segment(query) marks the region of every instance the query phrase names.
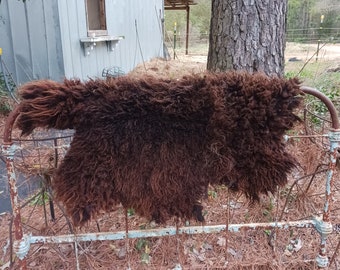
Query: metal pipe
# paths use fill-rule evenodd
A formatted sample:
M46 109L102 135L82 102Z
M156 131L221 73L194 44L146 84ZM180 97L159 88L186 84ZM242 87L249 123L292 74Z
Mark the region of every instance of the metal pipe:
M330 113L332 124L332 128L337 130L338 129L340 128L340 125L337 113L337 111L334 105L330 99L325 95L321 92L316 89L310 87L304 86L302 86L301 89L303 92L309 94L318 98L325 104Z
M14 124L16 120L19 115L20 111L20 106L17 106L9 115L6 120L3 136L3 143L9 145L13 144L12 143L11 134L12 136L12 131Z
M174 42L173 42L174 58L175 60L176 56L176 48L177 32L177 22L174 23L173 38Z
M14 163L14 157L17 146L12 143L11 137L12 129L14 125L15 121L19 114L19 106L17 106L9 115L6 121L5 126L3 137L3 143L2 150L4 154L6 160L6 164L11 203L12 207L13 218L14 228L14 250L19 259L19 265L20 269L27 269L27 266L25 256L29 249L29 244L23 235L21 220L20 206L18 202L18 193L16 183L16 177Z
M23 236L22 226L21 221L20 207L18 201L18 193L16 183L16 177L14 163L14 156L17 146L11 143L7 142L2 146L2 151L5 157L6 161L7 174L10 193L10 198L12 207L12 211L14 227L14 250L19 259L19 263L20 269L26 269L25 251L29 249L26 244L22 242ZM20 250L24 250L24 253L21 253Z
M320 99L326 106L329 112L331 117L332 127L328 135L330 143L330 160L328 168L326 181L325 200L323 214L321 220L317 220L315 224L315 228L319 233L321 238L320 245L319 253L316 259L317 264L319 268L324 268L328 267L329 261L326 252L326 244L328 236L332 231L332 225L330 222L330 217L329 217L332 201L332 192L334 179L334 172L336 167L337 155L339 146L340 138L340 128L338 116L337 111L334 105L330 99L325 95L319 91L313 88L304 86L300 88L303 92L314 96Z
M188 55L188 51L189 37L189 24L190 26L189 21L190 11L190 7L191 6L187 5L186 10L186 46L185 44L186 49L185 50L185 54Z
M332 201L332 191L334 183L334 172L336 167L337 155L339 146L340 138L340 130L332 130L329 132L330 148L330 162L328 168L326 182L325 200L323 213L322 220L317 223L316 229L319 233L321 237L319 253L316 260L319 268L324 268L328 267L329 261L328 257L326 253L326 244L328 236L332 233L332 225L330 222L330 212Z
M196 226L180 227L182 228L170 227L157 229L141 230L132 230L128 231L110 232L90 233L84 234L74 234L54 236L30 236L30 244L43 243L68 243L86 241L116 240L142 238L154 237L171 236L183 234L191 234L189 235L207 233L205 234L222 232L226 230L227 226L223 225ZM315 226L315 220L302 220L300 221L281 222L261 223L235 224L228 224L228 231L234 233L248 230L252 230L260 228L269 229L277 228L281 229L296 228L310 228Z

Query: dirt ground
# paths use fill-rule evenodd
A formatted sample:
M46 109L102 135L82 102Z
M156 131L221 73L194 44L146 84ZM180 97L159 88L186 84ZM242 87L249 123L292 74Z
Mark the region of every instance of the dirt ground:
M234 232L224 232L210 234L182 235L110 241L90 241L74 244L32 244L27 257L27 269L86 269L247 269L317 269L315 262L320 246L320 236L314 228L291 228L281 229L260 228ZM288 150L298 159L299 165L291 174L287 186L268 196L264 196L258 204L250 205L245 198L238 194L232 194L225 186L211 187L208 192L208 196L203 203L204 207L205 225L224 225L247 223L309 220L315 216L320 217L324 209L326 172L329 162L327 141L322 137L305 138L300 136L317 134L320 130L315 130L315 117L302 109L299 113L304 122L289 132L290 138L287 143ZM163 227L136 216L131 209L126 213L122 207L118 207L109 213L105 213L96 220L91 222L83 228L73 228L68 219L63 213L61 206L54 202L55 220L49 209L48 199L37 196L21 208L23 231L35 235L53 236L73 233L106 232L117 232L129 230L143 230L169 227L194 225L201 226L201 223L171 220ZM204 72L206 63L206 54L197 53L187 56L179 53L177 60L155 59L136 68L129 76L139 76L144 73L175 78L186 74ZM39 175L43 178L52 166L50 156L55 153L51 147L30 142L20 142L22 149L15 160L16 169L22 173ZM330 219L334 229L327 239L326 256L333 262L328 269L340 269L340 252L339 248L340 238L340 186L338 168L335 170L333 196L330 213ZM18 259L11 252L11 242L13 238L13 227L11 216L9 213L0 215L0 270L9 269L18 269ZM305 59L312 54L312 48L291 44L287 48L287 59L293 57ZM324 47L323 58L326 62L326 57L331 54L334 65L340 58L340 46ZM325 125L318 125L322 134L329 132L329 124L321 120ZM62 156L68 142L62 142L58 154ZM4 118L0 126L4 128ZM17 135L14 129L13 138ZM35 153L29 155L29 150Z
M295 57L300 60L305 61L314 55L315 55L314 59L315 61L316 53L318 46L317 44L305 44L291 43L287 43L285 54L287 61L292 58ZM330 61L334 62L334 65L338 63L340 59L340 45L338 44L325 43L321 43L320 42L319 47L318 59L322 61Z

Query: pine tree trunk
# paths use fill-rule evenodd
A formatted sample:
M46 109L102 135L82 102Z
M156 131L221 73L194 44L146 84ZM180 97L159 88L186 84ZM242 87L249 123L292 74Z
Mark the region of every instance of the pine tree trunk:
M256 72L260 71L270 75L277 75L282 76L284 71L284 58L285 40L286 20L287 0L212 0L212 11L209 42L210 41L208 57L207 69L211 71L240 70L245 70L249 72Z

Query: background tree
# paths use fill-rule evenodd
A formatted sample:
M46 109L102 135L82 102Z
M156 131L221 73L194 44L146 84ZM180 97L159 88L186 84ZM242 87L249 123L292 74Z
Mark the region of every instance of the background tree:
M315 28L322 26L323 30L321 32L322 40L329 41L334 38L339 39L339 29L335 29L340 27L340 0L324 0L322 1L317 1L311 13L311 23L310 27ZM321 26L320 22L321 15L324 15L324 20Z
M282 76L284 69L284 60L285 38L286 22L287 0L247 0L241 1L219 0L212 0L212 12L210 28L209 47L207 69L211 71L223 71L231 69L252 72L262 71L269 75L275 74Z
M315 0L289 0L288 3L287 29L303 29L303 31L307 32L310 25L311 13L312 8L315 4Z
M339 40L340 36L339 30L340 24L340 4L339 0L289 0L288 3L287 30L287 41L300 42L315 42L321 39L322 42L333 42ZM322 14L324 19L321 24L321 18Z

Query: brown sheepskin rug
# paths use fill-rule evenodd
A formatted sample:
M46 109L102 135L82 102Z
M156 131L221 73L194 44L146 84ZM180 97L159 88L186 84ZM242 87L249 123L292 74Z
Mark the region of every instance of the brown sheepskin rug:
M195 218L202 221L201 207L198 203L205 195L209 184L225 184L233 190L242 192L252 201L259 200L259 195L275 191L277 186L282 186L286 184L288 174L295 164L295 159L284 150L283 135L298 119L294 112L301 102L301 92L297 79L270 78L264 75L231 72L216 74L192 75L176 80L159 79L154 77L132 78L127 76L109 80L91 80L84 82L77 80L66 80L62 83L47 80L33 81L22 86L20 90L21 100L17 125L24 135L28 135L37 127L76 130L69 150L55 173L52 185L56 199L62 202L76 226L82 225L102 211L110 211L114 205L121 203L125 208L132 208L140 215L163 223L173 216L181 218Z

